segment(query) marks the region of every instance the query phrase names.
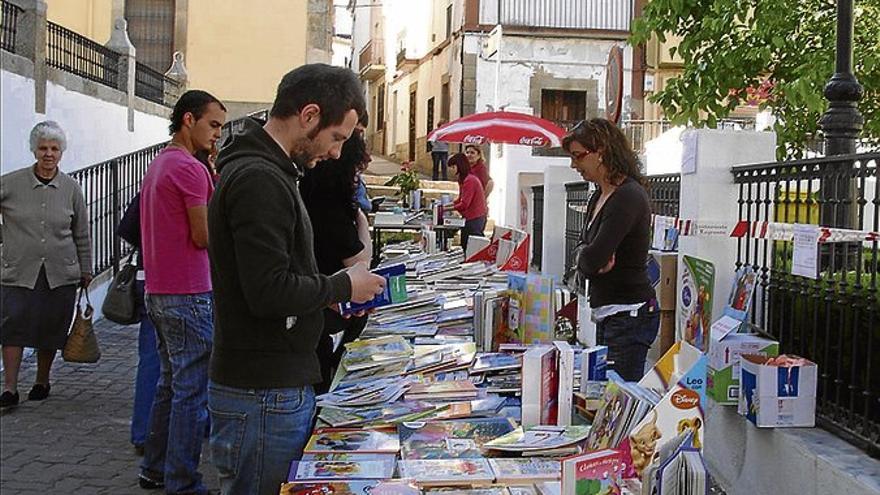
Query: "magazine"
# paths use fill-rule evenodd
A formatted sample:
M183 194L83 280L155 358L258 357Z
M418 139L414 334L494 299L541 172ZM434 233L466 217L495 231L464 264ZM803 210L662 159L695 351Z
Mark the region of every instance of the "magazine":
M287 481L319 480L328 479L387 479L392 477L394 473L394 460L375 460L369 459L367 460L327 461L292 461Z
M492 417L490 418L475 418L464 420L410 422L398 424L398 434L401 444L401 459L482 458L481 446L514 430L514 423L506 418Z
M476 458L472 459L416 459L399 461L398 466L401 476L415 480L420 486L442 486L484 484L490 484L494 479L494 475L488 462L485 458Z
M515 452L555 449L572 445L582 441L589 435L590 427L578 425L565 427L549 426L536 426L525 430L521 427L504 436L483 444L486 449Z
M561 475L561 465L559 460L535 457L537 458L492 458L488 459L495 475L496 483L517 483L559 480Z
M395 453L399 451L400 447L396 432L362 429L323 428L315 430L304 449L304 453L358 452L363 453Z

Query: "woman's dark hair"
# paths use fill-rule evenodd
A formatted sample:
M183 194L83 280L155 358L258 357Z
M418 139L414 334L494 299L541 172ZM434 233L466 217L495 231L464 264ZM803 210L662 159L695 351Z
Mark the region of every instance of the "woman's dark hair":
M358 166L370 159L363 133L356 129L352 135L343 145L338 159L324 160L316 164L314 168L306 170L305 174L300 183L300 192L308 209L319 207L323 204L343 204L351 206L351 216L353 220L356 212L354 197L356 189L355 177L358 170Z
M638 158L626 136L615 124L606 119L600 118L585 120L576 125L562 140L562 147L569 153L572 142L578 142L588 151L600 153L602 162L608 171L608 180L612 183L616 184L625 177L631 177L643 185L645 181L639 168Z
M282 79L278 87L276 97L270 112L271 117L284 119L297 114L308 104L317 104L321 111L318 130L334 125L339 125L350 110L355 110L360 121L366 122L366 107L361 84L355 74L350 69L322 64L307 64L288 72Z
M447 166L456 166L458 174L458 182L462 183L469 173L470 175L471 167L466 155L463 153L457 153L448 159Z
M226 107L215 97L209 93L201 90L189 90L180 96L174 107L171 115L169 129L171 135L181 130L183 123L183 119L186 113L191 113L196 120L200 119L204 113L208 105L212 103L217 103L224 112L227 111Z

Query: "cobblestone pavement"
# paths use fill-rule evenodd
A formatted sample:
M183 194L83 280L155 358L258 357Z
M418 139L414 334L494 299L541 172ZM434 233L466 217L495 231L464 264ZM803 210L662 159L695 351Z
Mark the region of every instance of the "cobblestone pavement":
M30 355L22 364L19 388L23 402L15 409L4 412L0 418L0 491L3 495L61 493L94 495L105 494L137 494L160 493L141 490L136 483L140 459L129 443L133 385L137 362L137 326L118 326L105 319L96 323L96 329L102 352L102 358L95 365L69 364L58 357L52 371L52 390L49 398L41 402L26 401L26 395L33 383L36 367L36 355ZM205 442L200 470L209 489L217 489L219 485ZM724 495L723 491L713 483L710 493Z
M22 403L12 411L5 411L0 418L0 491L3 495L60 493L81 494L137 494L160 493L140 489L137 484L137 474L140 461L129 442L134 379L137 362L137 326L120 326L104 320L95 323L103 357L96 364L90 365L64 363L59 354L53 367L51 396L43 402L26 401L26 395L33 383L36 369L36 355L29 356L22 364L19 387ZM200 469L209 488L217 489L219 485L205 442Z

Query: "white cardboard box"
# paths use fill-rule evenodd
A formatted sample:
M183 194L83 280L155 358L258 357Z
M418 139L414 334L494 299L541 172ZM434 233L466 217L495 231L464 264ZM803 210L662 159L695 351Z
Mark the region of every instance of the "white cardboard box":
M818 366L811 362L801 366L782 367L765 364L772 357L748 354L743 354L741 358L740 392L738 402L738 412L759 427L815 427L815 414Z
M745 354L754 354L775 357L779 352L779 346L778 342L753 334L729 333L719 339L717 334L713 333L711 339L708 355L708 382L707 393L716 403L724 405L737 405L739 393L740 375L740 355Z

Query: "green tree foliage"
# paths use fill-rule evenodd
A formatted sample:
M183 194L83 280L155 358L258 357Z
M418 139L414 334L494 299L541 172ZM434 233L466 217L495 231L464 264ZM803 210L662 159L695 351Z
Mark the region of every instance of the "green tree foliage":
M661 105L668 118L677 124L690 123L712 127L748 97L746 89L751 88L751 95L766 93L759 106L770 109L775 116L779 158L801 156L804 144L817 134L819 119L828 106L822 90L834 71L836 33L836 2L832 0L649 0L642 17L634 22L632 43L645 43L653 34L663 40L670 35L681 36L681 43L673 51L684 60L683 72L652 97L652 101ZM861 137L870 138L875 146L880 142L880 0L855 0L853 72L866 90L858 106L866 121Z

